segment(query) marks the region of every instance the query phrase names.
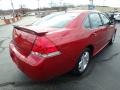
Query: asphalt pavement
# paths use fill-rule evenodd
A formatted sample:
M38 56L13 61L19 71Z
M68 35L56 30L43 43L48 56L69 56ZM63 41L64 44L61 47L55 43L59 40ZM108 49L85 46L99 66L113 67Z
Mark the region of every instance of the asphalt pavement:
M31 80L18 69L11 59L9 55L9 48L8 48L10 40L11 40L12 36L12 25L20 25L29 24L38 19L34 17L26 17L21 20L15 23L9 25L1 26L0 27L0 90L119 90L120 88L120 24L117 24L116 26L118 30L117 31L116 39L114 44L110 46L108 46L92 59L92 61L89 67L89 70L84 74L80 76L74 76L69 73L61 76L49 81L43 82L38 81L36 82Z

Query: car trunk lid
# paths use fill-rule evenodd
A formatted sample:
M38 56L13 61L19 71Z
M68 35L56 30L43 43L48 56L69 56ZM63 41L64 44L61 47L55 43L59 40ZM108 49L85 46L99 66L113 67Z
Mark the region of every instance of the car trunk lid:
M36 35L42 36L46 34L48 32L46 31L40 30L42 31L38 30L38 28L29 27L28 25L28 27L24 26L26 27L20 26L14 26L13 35L13 41L17 50L23 55L27 57L31 52L33 46L36 38L38 36Z

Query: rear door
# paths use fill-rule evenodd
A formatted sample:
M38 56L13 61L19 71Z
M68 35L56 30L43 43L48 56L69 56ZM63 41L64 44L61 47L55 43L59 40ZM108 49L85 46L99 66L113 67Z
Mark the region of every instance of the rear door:
M105 35L106 39L105 37L106 43L109 42L109 41L111 38L113 34L115 28L113 24L110 25L110 23L109 25L110 21L104 14L100 13L100 16L102 20L103 24L103 27L105 28L103 28L105 32Z
M105 44L105 31L103 30L104 28L99 14L97 13L90 13L89 16L90 17L91 29L92 33L90 38L91 38L93 43L95 47L95 51L96 49L95 53L96 52L100 50Z

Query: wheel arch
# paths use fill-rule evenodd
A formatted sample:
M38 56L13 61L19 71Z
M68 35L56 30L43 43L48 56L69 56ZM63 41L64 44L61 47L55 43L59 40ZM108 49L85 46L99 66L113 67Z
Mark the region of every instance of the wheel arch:
M94 46L93 45L89 45L85 48L89 48L91 50L91 54L93 57L94 50Z

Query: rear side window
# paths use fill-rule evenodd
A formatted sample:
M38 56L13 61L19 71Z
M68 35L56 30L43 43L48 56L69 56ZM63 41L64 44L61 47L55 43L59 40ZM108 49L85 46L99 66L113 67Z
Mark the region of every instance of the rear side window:
M86 28L90 28L90 23L88 15L84 22L84 27Z
M91 24L92 28L96 28L102 26L102 24L99 14L95 13L89 15L90 17Z
M108 24L110 21L109 20L105 15L101 14L100 15L104 25Z

